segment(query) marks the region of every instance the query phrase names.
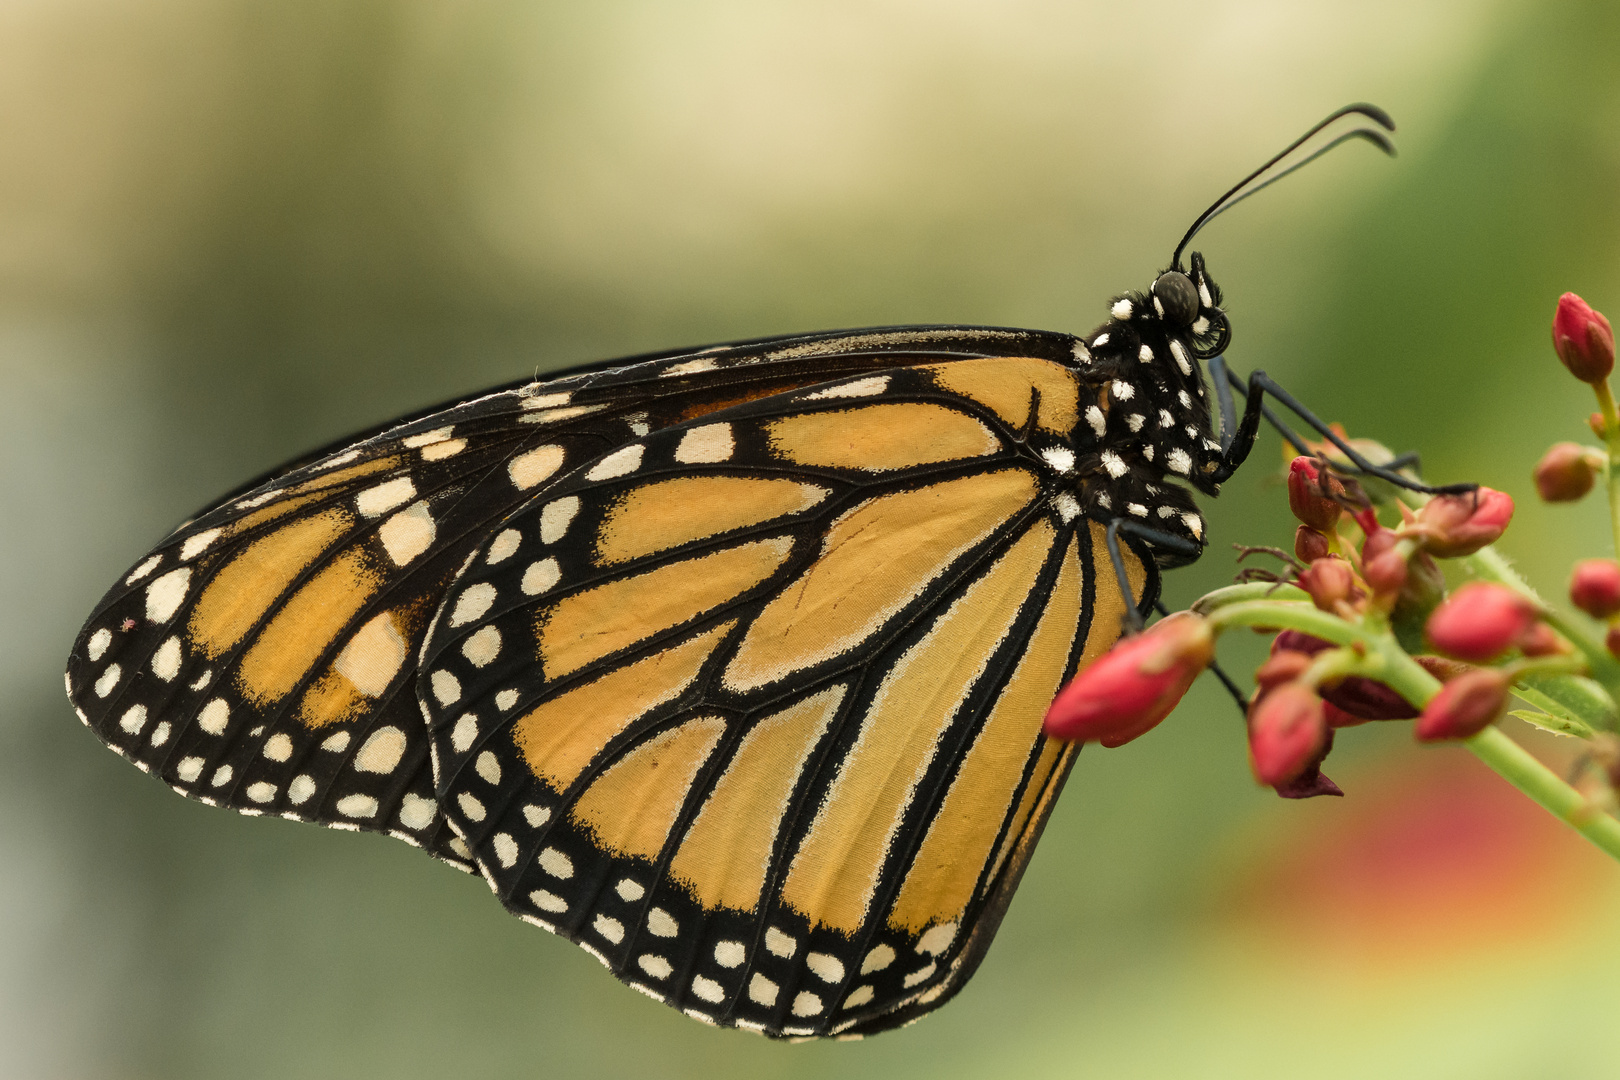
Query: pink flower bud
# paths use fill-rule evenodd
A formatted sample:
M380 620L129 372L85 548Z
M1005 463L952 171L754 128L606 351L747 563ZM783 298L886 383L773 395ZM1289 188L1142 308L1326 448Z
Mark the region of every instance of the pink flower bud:
M1080 673L1062 689L1046 713L1043 729L1054 737L1078 741L1100 741L1106 748L1124 744L1154 727L1169 714L1213 657L1213 636L1205 619L1189 612L1176 612L1142 633L1124 639Z
M1575 293L1565 293L1560 297L1552 328L1553 344L1560 359L1574 376L1584 382L1596 384L1608 377L1614 365L1614 339L1611 326L1605 317L1591 308Z
M1569 589L1570 601L1578 608L1596 619L1605 620L1620 613L1620 564L1610 559L1589 559L1576 563Z
M1601 412L1594 412L1589 415L1588 420L1589 426L1595 435L1601 439L1607 439L1607 424Z
M1610 654L1620 659L1620 624L1609 628L1605 637L1605 645Z
M1538 494L1546 502L1571 502L1579 500L1591 490L1596 474L1585 447L1573 442L1559 442L1549 448L1535 467L1533 477Z
M1327 533L1335 527L1343 508L1330 496L1334 493L1343 491L1342 484L1330 476L1324 485L1317 464L1310 457L1298 456L1289 465L1288 490L1290 509L1298 520L1322 533Z
M1536 622L1537 614L1534 605L1519 593L1502 585L1476 582L1464 585L1437 607L1426 624L1427 635L1438 650L1464 660L1482 662L1494 658L1520 641Z
M1424 709L1415 726L1418 741L1432 741L1467 738L1478 733L1500 716L1506 708L1511 682L1500 670L1484 668L1465 673L1445 684Z
M1376 596L1392 596L1399 593L1406 584L1408 573L1407 561L1398 550L1399 539L1392 530L1380 528L1366 537L1362 551L1362 575Z
M1261 697L1250 710L1248 721L1250 759L1254 774L1261 783L1274 787L1284 785L1300 776L1320 753L1326 741L1328 731L1322 699L1302 683L1294 682L1280 686Z
M1349 563L1344 560L1330 556L1313 561L1297 578L1296 584L1310 595L1316 607L1329 613L1335 612L1338 604L1349 600L1356 592L1354 573Z
M1553 629L1544 622L1538 621L1521 637L1517 644L1522 653L1528 657L1537 657L1568 653L1571 648Z
M1256 671L1255 676L1257 694L1261 695L1283 684L1296 680L1310 665L1312 658L1309 653L1290 650L1274 650L1272 654Z
M1444 495L1433 498L1418 511L1417 519L1422 528L1425 548L1434 555L1444 558L1462 557L1475 552L1498 539L1510 522L1514 509L1513 499L1505 493L1482 487L1472 494Z
M1330 553L1328 538L1322 533L1306 525L1301 524L1296 529L1294 544L1294 554L1300 562L1308 564L1320 558L1328 557Z

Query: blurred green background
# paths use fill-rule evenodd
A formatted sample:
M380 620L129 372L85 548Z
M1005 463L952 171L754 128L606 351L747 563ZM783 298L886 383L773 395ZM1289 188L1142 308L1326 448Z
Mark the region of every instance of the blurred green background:
M1518 496L1522 514L1503 546L1553 596L1575 556L1607 553L1603 508L1535 506L1527 472L1547 442L1581 436L1591 396L1557 367L1546 339L1556 295L1569 288L1620 314L1620 8L1599 2L1167 0L1151 5L1040 0L469 4L438 0L20 0L0 6L0 920L0 1074L19 1077L1144 1077L1613 1077L1620 987L1620 872L1455 749L1417 750L1403 724L1346 731L1328 768L1350 797L1289 804L1253 786L1234 710L1203 686L1162 729L1122 750L1084 753L986 965L955 1003L915 1027L862 1043L790 1046L700 1026L621 987L578 949L507 917L483 886L393 841L229 814L182 800L100 747L63 701L60 666L80 622L113 578L191 509L285 456L413 407L575 362L689 343L873 323L964 322L1086 331L1115 291L1145 287L1193 216L1231 182L1333 106L1372 99L1401 121L1399 160L1350 147L1220 219L1199 240L1230 300L1238 370L1262 366L1353 432L1422 451L1431 478L1478 480ZM1231 578L1230 542L1289 542L1271 436L1209 514L1214 547L1168 586L1177 605ZM1234 669L1253 667L1259 639L1222 645Z

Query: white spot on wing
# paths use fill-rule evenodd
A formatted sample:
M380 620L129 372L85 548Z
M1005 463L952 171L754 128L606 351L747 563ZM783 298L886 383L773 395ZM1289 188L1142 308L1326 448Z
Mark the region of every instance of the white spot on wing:
M163 681L172 681L178 674L182 660L182 648L178 636L171 636L163 642L156 651L151 662L152 671Z
M723 987L716 981L700 975L693 978L691 985L693 995L702 1000L712 1003L718 1003L724 1000L725 994Z
M713 955L716 963L725 968L733 968L739 966L746 958L746 948L742 942L731 940L723 940L716 944Z
M554 877L565 880L572 877L574 870L572 862L565 854L552 847L546 847L537 858L537 863L543 871Z
M645 889L640 883L628 878L622 878L615 887L615 891L620 898L626 902L633 902L640 899L645 893Z
M561 539L581 506L578 496L568 496L549 503L541 512L541 539L543 543L552 544Z
M462 792L457 797L457 804L462 813L470 820L474 822L480 822L485 819L487 812L485 807L477 798L466 792Z
M321 750L334 753L341 753L346 750L351 740L351 734L347 731L341 731L335 733L322 742L320 746Z
M516 552L521 542L521 535L516 529L505 529L497 535L491 543L486 559L487 563L492 565L500 563Z
M843 963L837 958L828 954L816 952L810 952L806 958L806 965L812 973L825 982L836 983L843 981L845 971Z
M586 480L597 481L628 475L640 467L645 450L644 444L637 443L625 446L608 454L593 465L585 474Z
M449 705L460 699L461 689L460 684L453 674L444 670L434 671L430 679L431 688L434 695L441 705Z
M490 609L496 599L497 591L494 585L487 582L480 582L470 586L461 593L452 612L449 622L450 627L461 626L479 619Z
M94 684L94 691L99 698L106 698L118 682L121 676L121 666L115 663L108 666Z
M775 927L771 927L766 930L765 944L768 951L779 957L788 958L793 955L797 947L796 939Z
M879 395L888 388L890 376L872 376L841 385L813 392L805 395L807 400L845 398Z
M527 490L538 485L556 473L564 462L565 452L561 446L544 445L516 456L508 464L508 474L515 487L520 490Z
M716 463L729 460L736 448L730 423L713 423L694 428L684 433L673 455L677 461L685 464Z
M959 926L957 922L953 921L933 927L924 933L917 942L916 949L919 953L936 956L948 949L958 933Z
M509 869L515 865L518 853L518 847L515 840L510 834L502 832L495 835L492 839L492 846L498 862L504 868Z
M226 728L229 716L229 706L223 699L215 698L208 702L198 714L198 727L207 734L216 735L222 734Z
M145 705L138 704L131 707L120 717L119 726L122 730L131 735L137 735L145 725L147 718L147 709Z
M367 819L375 817L379 809L378 799L367 795L354 794L340 798L336 804L337 811L343 816L358 819Z
M646 927L654 936L665 937L675 937L678 933L678 923L669 912L661 908L653 908L648 914Z
M170 571L151 582L146 591L145 612L147 619L155 623L165 622L173 616L185 599L191 573L189 567Z
M444 441L450 438L453 433L453 427L448 426L406 437L401 440L402 445L408 448L420 448Z
M471 714L465 714L458 719L453 729L451 737L452 748L458 753L464 753L469 749L477 737L478 729L476 717Z
M498 629L493 625L486 625L467 638L462 644L461 649L464 656L474 667L482 668L491 663L499 653L501 645L501 636Z
M289 736L284 733L276 733L266 740L262 748L261 752L267 759L278 762L284 762L290 759L293 751L293 745Z
M483 750L475 761L475 771L480 778L491 785L498 785L501 777L501 769L499 761L493 752L489 750Z
M183 543L180 554L180 560L185 561L191 559L204 550L221 535L223 530L219 528L214 528L191 536Z
M356 508L363 517L374 518L405 504L415 497L416 490L410 477L399 477L360 492L356 497Z
M652 954L644 954L639 957L637 962L642 971L654 978L661 980L667 978L674 970L666 958Z
M132 585L144 578L162 561L163 555L155 554L144 561L125 578L125 585Z
M801 991L796 996L793 1002L791 1010L794 1016L806 1017L815 1015L821 1012L823 1008L823 1002L819 996L808 991Z
M276 786L272 783L264 781L259 781L248 786L245 791L247 798L251 801L258 803L268 803L273 799L276 793Z
M775 1004L779 991L779 986L774 982L756 971L751 978L748 988L748 995L750 999L758 1004L769 1007Z
M402 825L411 830L420 831L428 827L435 819L437 811L436 804L431 800L415 794L407 794L402 798L399 813L399 819Z
M379 774L390 774L397 768L407 748L406 734L399 728L389 725L377 729L370 734L352 759L352 765L358 771Z
M387 553L396 566L404 566L430 548L436 536L436 525L425 501L418 501L406 509L388 518L378 529L378 536Z
M101 628L94 633L87 643L86 649L88 658L93 662L98 661L105 652L111 641L111 632L105 628Z
M568 910L567 902L555 894L545 890L534 890L529 895L530 902L539 910L555 913L562 913Z

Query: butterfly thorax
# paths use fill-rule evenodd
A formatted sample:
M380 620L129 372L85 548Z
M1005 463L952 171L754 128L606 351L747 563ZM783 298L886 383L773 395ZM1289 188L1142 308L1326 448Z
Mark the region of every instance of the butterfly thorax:
M1213 497L1220 487L1209 478L1221 456L1199 360L1218 353L1228 335L1218 287L1206 276L1201 255L1193 254L1191 274L1173 270L1161 274L1148 293L1125 293L1110 301L1110 320L1078 340L1075 352L1089 396L1082 406L1082 420L1096 440L1079 462L1087 513L1095 519L1132 518L1153 529L1204 543L1203 521L1185 483Z

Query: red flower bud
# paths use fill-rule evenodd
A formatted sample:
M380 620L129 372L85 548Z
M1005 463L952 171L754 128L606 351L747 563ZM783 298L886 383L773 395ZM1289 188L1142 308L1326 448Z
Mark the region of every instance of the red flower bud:
M1395 720L1412 718L1419 714L1419 710L1386 685L1361 676L1349 676L1332 685L1318 688L1322 697L1344 712L1364 720Z
M1273 656L1285 651L1294 651L1312 655L1335 646L1330 642L1301 631L1289 629L1279 632L1275 637L1271 646L1271 652Z
M1578 608L1594 618L1605 620L1620 613L1620 564L1610 559L1589 559L1576 563L1569 590L1571 602Z
M1605 645L1610 654L1620 659L1620 625L1610 627L1606 634L1605 641Z
M1589 415L1588 420L1589 426L1596 436L1601 439L1607 439L1607 425L1601 412L1594 412Z
M1335 705L1331 700L1324 698L1324 713L1326 721L1331 729L1360 725L1370 722L1370 718L1354 715Z
M1294 554L1300 562L1308 564L1319 558L1327 557L1330 553L1328 538L1322 533L1304 524L1296 528L1294 543Z
M1343 491L1343 485L1329 475L1324 485L1316 463L1310 457L1298 456L1289 464L1288 491L1290 508L1297 519L1320 532L1327 533L1334 528L1342 512L1342 506L1330 496L1334 493Z
M1116 747L1147 732L1166 717L1213 658L1213 636L1205 619L1188 612L1176 612L1142 633L1124 639L1082 671L1062 689L1046 713L1043 728L1048 735L1069 740L1101 742L1105 747Z
M1407 560L1398 549L1399 539L1392 530L1380 528L1366 537L1362 551L1362 576L1376 595L1387 596L1399 593L1406 583L1408 574Z
M1536 657L1567 653L1571 647L1549 626L1543 622L1536 622L1521 638L1517 644L1522 653L1528 657Z
M1462 586L1435 610L1425 626L1430 641L1441 651L1468 661L1481 662L1497 656L1520 641L1536 622L1537 614L1534 605L1519 593L1502 585L1475 582Z
M1272 786L1284 785L1300 776L1323 749L1328 731L1322 699L1301 683L1296 682L1283 685L1266 694L1251 708L1248 720L1250 759L1254 774L1261 783Z
M1313 561L1304 571L1298 574L1296 584L1310 595L1315 605L1323 611L1334 612L1338 604L1349 600L1356 592L1354 573L1349 563L1344 560L1330 556Z
M1565 293L1560 297L1552 328L1553 344L1560 359L1574 376L1584 382L1596 384L1608 377L1614 365L1614 339L1611 326L1605 317L1591 308L1575 293Z
M1495 541L1504 531L1512 517L1514 505L1510 495L1483 487L1471 494L1436 496L1417 512L1417 519L1422 527L1425 548L1434 555L1444 558L1467 556Z
M1296 680L1309 666L1313 657L1308 653L1290 650L1276 650L1257 670L1255 674L1257 693L1261 695L1278 686Z
M1494 669L1476 669L1447 682L1424 709L1415 726L1416 737L1421 741L1432 741L1467 738L1478 733L1500 716L1506 708L1511 682L1501 671Z
M1445 683L1469 671L1475 670L1474 666L1451 658L1426 654L1413 657L1416 663L1439 681Z
M1592 489L1596 472L1584 446L1572 442L1559 442L1549 448L1535 467L1533 477L1538 494L1546 502L1570 502L1579 500Z

